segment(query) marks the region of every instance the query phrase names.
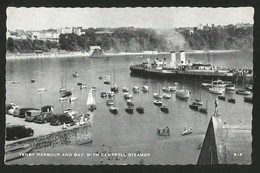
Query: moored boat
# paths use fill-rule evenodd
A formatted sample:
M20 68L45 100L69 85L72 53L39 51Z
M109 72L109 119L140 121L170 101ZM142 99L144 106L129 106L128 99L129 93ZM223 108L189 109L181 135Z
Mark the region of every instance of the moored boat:
M132 98L132 94L131 94L127 92L125 94L124 92L124 97L125 99L129 99Z
M106 103L107 106L111 106L114 105L114 101L112 100L107 100Z
M154 100L154 104L158 106L162 106L162 102L159 100Z
M176 97L181 98L179 99L184 99L185 100L189 98L189 91L188 90L180 89L181 90L176 90Z
M189 128L185 128L182 134L183 135L191 134L193 130L192 129L191 127L187 127Z
M80 89L86 89L87 87L87 85L86 84L82 84L81 86L80 84Z
M176 91L177 87L178 86L170 86L168 87L169 91Z
M225 90L225 88L211 87L210 89L209 87L209 92L215 94L222 94Z
M192 99L192 104L201 106L202 104L203 106L203 101L199 99Z
M71 75L74 77L79 77L79 74L76 72L75 72Z
M248 96L244 97L244 102L253 103L253 99L252 96Z
M155 99L162 99L162 95L158 93L154 93L153 96Z
M101 92L101 94L100 94L102 98L107 97L107 93L105 92Z
M237 89L236 92L236 94L243 95L250 95L252 93L250 91L239 89Z
M138 86L134 86L132 89L132 91L136 93L139 92L139 87Z
M118 108L113 106L111 106L110 108L109 106L109 111L114 114L117 114L118 112Z
M160 109L161 111L167 113L169 112L169 108L167 106L163 105L160 107Z
M126 108L125 107L125 111L130 114L133 114L133 110L135 110L130 106Z
M234 103L237 101L233 98L228 98L227 100L229 101L227 102Z
M147 86L143 86L142 89L143 92L149 92L149 87Z
M171 94L164 93L162 96L164 99L170 99L171 98Z
M141 106L140 106L136 108L136 111L141 114L145 113L144 112L144 108Z
M115 93L112 91L108 91L107 95L109 96L107 97L114 97Z
M129 92L129 89L126 87L122 87L122 91L125 92Z
M225 87L226 90L231 91L235 91L235 84L227 84Z
M170 136L170 130L167 126L166 128L157 128L157 135L160 136Z
M226 97L223 95L219 95L218 98L220 100L224 100L225 102Z
M168 87L164 87L161 89L165 92L169 92L170 91Z
M134 101L130 99L126 100L128 106L134 106Z
M194 110L198 111L199 105L195 104L190 104L189 107L190 108Z

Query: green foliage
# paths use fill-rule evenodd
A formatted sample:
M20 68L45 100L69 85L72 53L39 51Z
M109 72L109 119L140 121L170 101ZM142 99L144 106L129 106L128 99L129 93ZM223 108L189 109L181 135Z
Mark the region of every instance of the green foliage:
M69 51L80 51L82 50L89 51L90 46L100 46L106 52L136 52L153 50L162 51L170 51L180 49L191 49L202 50L206 48L211 49L253 49L253 28L237 28L233 25L229 25L224 28L218 27L210 27L207 29L202 30L194 29L194 33L190 33L190 30L186 28L173 29L169 30L158 30L143 28L124 27L118 28L98 28L96 29L92 28L84 29L85 34L79 36L75 34L60 34L59 43L49 41L33 40L14 40L10 37L7 41L7 51L12 52L34 52L34 50L42 50L47 53L52 48L57 48ZM108 30L113 33L95 33L98 31L105 31Z

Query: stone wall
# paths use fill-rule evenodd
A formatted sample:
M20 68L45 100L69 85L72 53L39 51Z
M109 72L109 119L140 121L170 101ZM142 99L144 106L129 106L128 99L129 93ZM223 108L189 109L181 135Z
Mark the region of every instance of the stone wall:
M37 149L49 147L54 147L64 145L75 145L83 143L88 141L91 142L92 140L92 134L90 130L91 129L91 125L85 125L83 126L79 126L71 127L68 129L63 130L59 131L53 133L40 136L32 137L24 139L21 139L12 143L8 144L7 147L22 144L30 144L32 147L32 149Z

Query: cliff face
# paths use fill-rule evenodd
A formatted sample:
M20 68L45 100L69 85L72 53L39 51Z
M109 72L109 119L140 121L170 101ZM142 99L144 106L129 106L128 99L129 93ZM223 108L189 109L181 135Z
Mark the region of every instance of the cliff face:
M137 52L150 50L167 51L186 49L198 50L209 49L251 49L253 48L253 28L235 28L232 24L223 28L216 27L200 30L193 29L193 33L191 30L185 28L173 29L156 29L128 28L121 28L109 29L111 32L99 33L95 33L101 29L95 29L91 28L84 30L86 34L79 36L75 34L61 34L58 43L47 41L33 40L14 40L10 38L7 41L7 51L12 52L20 52L25 53L30 52L34 52L34 50L39 50L48 51L52 48L58 48L70 51L77 51L82 50L89 51L89 46L99 45L106 52Z

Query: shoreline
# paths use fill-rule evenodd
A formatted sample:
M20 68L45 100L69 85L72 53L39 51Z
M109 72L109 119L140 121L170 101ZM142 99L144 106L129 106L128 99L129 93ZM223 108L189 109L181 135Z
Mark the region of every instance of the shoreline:
M11 54L6 54L6 60L26 59L30 59L49 58L60 58L79 57L90 57L90 54L88 53L81 53L77 52L75 53L57 54L42 54L38 55L30 54L15 54L9 55ZM163 52L153 53L139 52L120 52L118 53L107 53L103 56L101 57L114 56L133 56L156 55L166 55L171 53L169 52ZM209 50L208 52L211 53L230 53L243 51L241 50ZM202 54L206 53L206 51L204 50L188 50L184 52L187 54Z

